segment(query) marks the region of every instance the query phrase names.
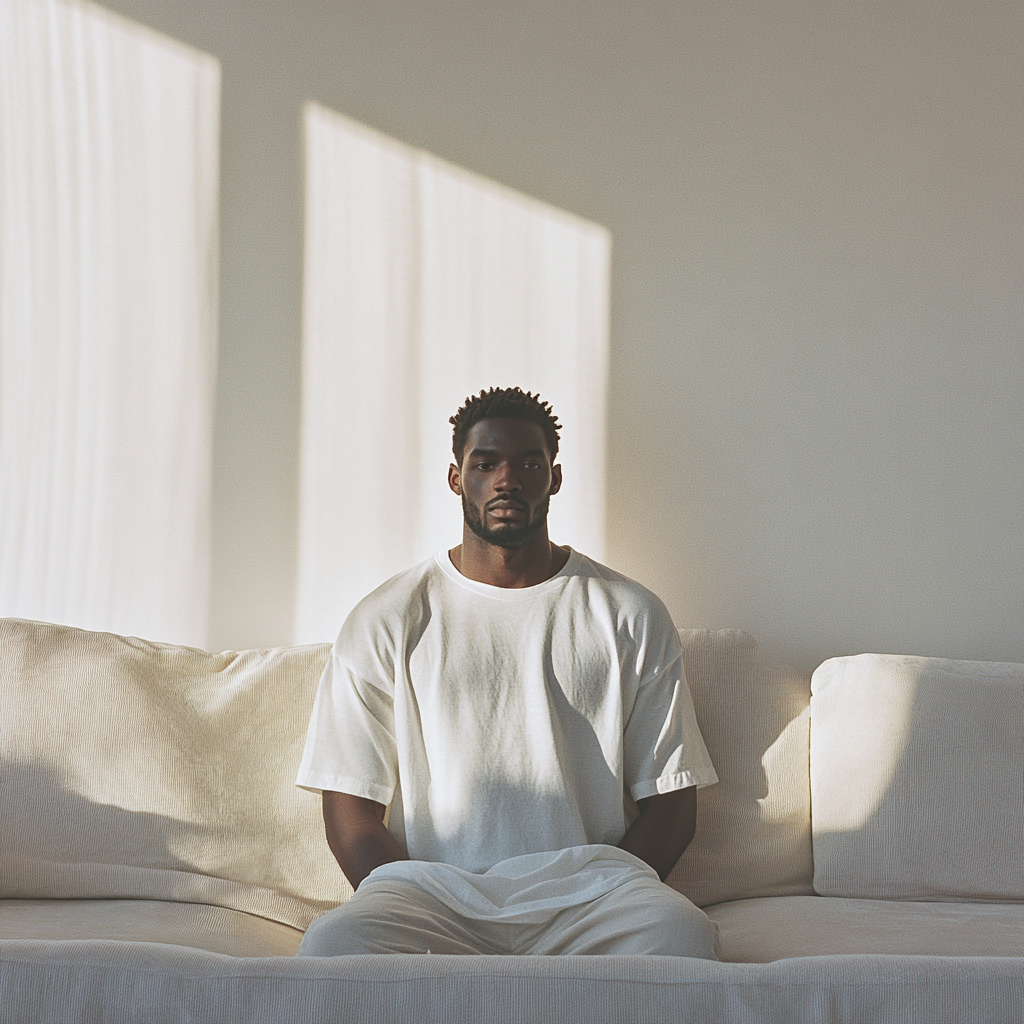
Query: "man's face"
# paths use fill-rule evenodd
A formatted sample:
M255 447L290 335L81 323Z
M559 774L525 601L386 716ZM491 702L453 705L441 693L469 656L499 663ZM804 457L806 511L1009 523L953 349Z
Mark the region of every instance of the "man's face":
M467 436L461 467L450 466L449 483L455 493L461 495L465 522L475 534L489 544L505 548L522 548L545 527L550 496L558 491L561 483L561 467L552 465L542 428L537 424L521 419L500 417L481 420L472 427Z

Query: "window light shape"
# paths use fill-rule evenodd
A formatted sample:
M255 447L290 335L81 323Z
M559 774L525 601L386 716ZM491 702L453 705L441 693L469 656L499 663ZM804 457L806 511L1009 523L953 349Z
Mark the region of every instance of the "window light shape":
M212 394L216 355L219 104L219 66L214 59L89 4L46 0L0 0L0 613L201 646L207 635Z
M299 565L295 641L331 641L352 606L384 580L461 540L461 505L447 486L452 417L467 396L493 386L520 386L550 401L563 426L559 459L566 475L563 490L550 501L551 538L599 559L604 555L605 396L607 367L610 236L606 229L497 184L312 103L306 109L306 217Z

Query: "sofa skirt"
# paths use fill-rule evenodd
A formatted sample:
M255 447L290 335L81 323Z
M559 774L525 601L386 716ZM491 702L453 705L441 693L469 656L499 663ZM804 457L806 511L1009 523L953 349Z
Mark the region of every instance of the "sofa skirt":
M0 941L0 1023L5 1024L180 1024L341 1024L541 1024L717 1024L820 1024L826 1022L885 1024L957 1024L1024 1019L1024 960L1017 958L859 955L794 958L765 964L741 964L659 957L528 957L374 956L331 958L239 958L171 945L94 940Z

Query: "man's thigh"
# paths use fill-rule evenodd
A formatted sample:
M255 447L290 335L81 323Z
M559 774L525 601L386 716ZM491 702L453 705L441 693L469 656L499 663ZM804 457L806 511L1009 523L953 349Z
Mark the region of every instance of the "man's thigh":
M417 887L398 881L391 881L361 886L349 901L316 919L308 928L297 955L331 956L386 953L419 953L454 954L507 953L508 948L497 948L478 928Z
M543 927L524 929L520 934L516 952L534 954L577 955L660 955L716 959L715 950L716 927L704 913L685 897L653 877L631 880L590 903L562 911Z

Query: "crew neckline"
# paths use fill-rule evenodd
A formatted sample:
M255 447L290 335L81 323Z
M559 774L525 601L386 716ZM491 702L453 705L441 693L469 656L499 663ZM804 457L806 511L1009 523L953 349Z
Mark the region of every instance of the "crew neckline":
M509 601L530 600L548 593L562 586L564 578L577 574L583 555L566 544L570 553L569 557L564 566L549 579L529 587L519 588L503 588L472 579L463 575L452 562L447 548L442 549L435 557L435 562L444 574L457 585L472 592L498 600Z

